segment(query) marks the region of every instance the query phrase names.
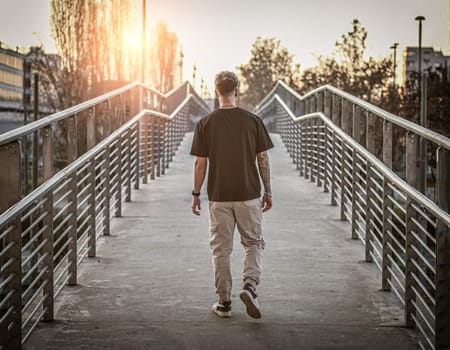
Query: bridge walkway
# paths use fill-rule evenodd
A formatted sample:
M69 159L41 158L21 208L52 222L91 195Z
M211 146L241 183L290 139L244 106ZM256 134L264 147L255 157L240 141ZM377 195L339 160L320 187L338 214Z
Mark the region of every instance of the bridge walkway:
M23 348L28 350L55 349L323 349L415 349L417 342L412 331L403 327L403 310L394 294L380 291L380 275L375 265L364 262L364 249L359 241L350 239L350 224L339 220L339 209L330 205L330 197L314 184L299 177L278 135L273 135L276 147L270 151L273 176L274 208L263 217L266 246L262 282L259 292L264 317L259 320L249 319L238 297L243 251L236 237L232 268L234 277L233 314L232 319L220 319L209 311L215 299L208 236L208 210L205 196L201 217L195 217L190 211L190 192L192 188L192 157L188 156L192 135L188 134L165 175L133 192L132 202L124 205L123 216L112 221L112 235L99 238L97 258L86 258L79 269L79 286L65 288L58 300L54 322L40 323Z

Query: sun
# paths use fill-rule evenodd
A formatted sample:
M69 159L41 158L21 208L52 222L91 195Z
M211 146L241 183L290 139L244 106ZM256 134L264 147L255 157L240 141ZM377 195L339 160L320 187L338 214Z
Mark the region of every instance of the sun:
M124 31L123 36L123 38L124 46L129 49L137 49L140 47L141 43L141 33L137 30L136 29L132 30Z

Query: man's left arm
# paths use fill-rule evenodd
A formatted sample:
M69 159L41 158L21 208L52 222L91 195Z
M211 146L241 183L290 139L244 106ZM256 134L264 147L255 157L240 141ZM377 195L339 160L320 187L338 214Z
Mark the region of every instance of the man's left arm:
M262 200L263 213L272 208L272 194L270 180L270 166L268 152L264 151L257 154L257 161L260 175L264 188L264 194Z

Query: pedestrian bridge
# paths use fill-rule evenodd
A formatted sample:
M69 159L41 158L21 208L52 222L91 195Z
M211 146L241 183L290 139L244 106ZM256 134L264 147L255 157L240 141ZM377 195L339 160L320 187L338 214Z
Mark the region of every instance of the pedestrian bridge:
M235 277L232 320L217 319L209 310L215 299L209 249L207 198L203 198L202 216L197 217L191 214L192 158L188 154L194 122L210 110L187 82L165 96L137 82L0 136L0 210L0 349L212 349L308 349L312 348L371 349L436 349L450 347L450 273L448 267L450 251L449 181L448 176L450 139L390 114L328 85L301 97L280 81L256 109L272 133L276 146L271 152L274 208L264 215L265 251L263 280L259 291L264 317L256 321L248 318L236 295L240 285L242 250L236 240L233 267ZM436 155L434 198L425 196L425 143Z

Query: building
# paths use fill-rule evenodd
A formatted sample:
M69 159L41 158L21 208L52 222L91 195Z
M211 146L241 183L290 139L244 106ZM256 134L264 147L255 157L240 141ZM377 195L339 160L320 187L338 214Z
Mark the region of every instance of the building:
M446 56L440 51L436 51L431 47L422 47L422 71L425 71L431 69L433 70L440 67L445 69L449 75L450 69L450 56ZM409 80L418 72L419 66L419 47L406 47L406 48L403 54L403 81L404 83Z
M2 47L0 43L0 133L10 130L23 124L23 108L22 104L23 92L23 64L25 57L25 55L17 51Z

